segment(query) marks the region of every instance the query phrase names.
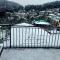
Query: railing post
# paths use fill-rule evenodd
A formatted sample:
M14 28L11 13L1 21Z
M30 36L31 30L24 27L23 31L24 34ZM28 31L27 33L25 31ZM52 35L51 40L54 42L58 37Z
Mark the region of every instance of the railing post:
M11 24L10 26L10 49L11 47Z

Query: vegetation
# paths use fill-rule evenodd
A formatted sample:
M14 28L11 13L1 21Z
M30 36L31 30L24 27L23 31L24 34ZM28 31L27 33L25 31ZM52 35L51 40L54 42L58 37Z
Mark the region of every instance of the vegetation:
M54 2L46 3L42 5L29 5L25 6L25 9L26 11L34 9L35 10L44 10L56 8L60 8L60 1L56 1Z
M13 11L18 12L18 10L22 10L23 8L23 6L17 3L5 0L6 1L2 0L0 2L0 7L1 5L0 10L0 12L4 12L2 11L7 12L7 11L10 12L15 12ZM1 7L2 7L2 8L1 9Z
M60 1L50 2L50 3L47 3L42 5L28 5L24 7L14 2L8 1L7 0L5 2L3 0L0 2L0 6L2 6L2 8L0 7L0 24L12 24L12 25L17 23L21 23L21 22L28 22L28 23L32 23L32 20L36 19L37 17L36 16L38 16L39 15L39 11L49 10L48 9L60 8ZM17 12L18 13L18 11L25 13L28 15L23 18L19 18L19 16L16 16L16 14L14 12ZM37 14L32 17L33 14L32 13L35 12ZM8 14L6 12L9 12ZM6 5L6 7L4 7ZM32 14L30 15L30 13ZM33 11L33 10L35 10ZM14 16L12 17L12 16ZM30 12L31 11L31 12ZM27 13L28 13L28 14ZM43 17L44 17L44 16ZM36 18L35 18L36 17Z

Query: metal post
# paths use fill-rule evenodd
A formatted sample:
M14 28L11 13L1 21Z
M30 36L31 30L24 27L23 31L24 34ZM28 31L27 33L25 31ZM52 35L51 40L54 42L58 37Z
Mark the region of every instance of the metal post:
M10 26L10 49L11 47L11 24Z

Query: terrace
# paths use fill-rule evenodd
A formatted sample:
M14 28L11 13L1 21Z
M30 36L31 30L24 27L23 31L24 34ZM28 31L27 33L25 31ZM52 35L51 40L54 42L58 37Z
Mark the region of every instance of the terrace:
M2 54L0 58L0 60L21 60L19 59L24 60L38 60L36 59L41 60L39 59L44 60L60 60L60 49L39 49L41 48L35 49L30 49L32 48L28 49L23 49L25 48L21 49L4 49Z
M8 25L7 26L6 24L4 29L2 28L1 27L2 31L1 35L2 35L0 38L4 38L2 39L3 43L0 44L2 46L1 50L2 48L1 53L2 51L1 60L7 59L6 60L10 59L11 60L16 59L14 60L18 59L16 60L23 59L21 60L28 59L33 59L34 60L35 58L35 57L39 59L37 60L41 59L40 58L44 60L45 59L51 58L49 59L54 60L54 58L58 59L59 60L59 57L60 53L59 55L60 45L60 31L57 30L57 28L55 28L51 30L47 29L47 30L43 28L34 26L30 24L24 23L20 24L17 24L13 26ZM6 28L6 25L7 27L10 26L9 28ZM47 49L50 48L52 49ZM24 58L22 57L25 56ZM12 55L11 53L12 51ZM13 58L12 56L13 54ZM41 49L42 48L44 49ZM55 49L56 48L58 49Z
M39 26L35 26L27 23L21 23L23 24L19 23L21 24L12 25L12 26L8 24L9 25L3 24L4 25L0 24L0 60L9 60L7 59L12 60L21 60L19 59L24 60L38 60L36 59L41 60L39 59L44 60L60 60L60 28L57 29L57 28L50 26L50 22L49 24L46 20L43 19L44 21L41 20L39 23L39 21L35 24L39 24ZM12 16L8 18L11 20L12 18L13 22L11 23L15 22L15 21ZM33 15L38 15L34 13L33 13ZM21 14L24 15L20 17L22 17L25 18L23 17L25 14ZM5 21L4 19L5 23L8 23L6 21L8 20ZM19 14L16 15L19 16ZM41 13L42 14L45 12ZM17 18L16 20L18 20ZM10 22L9 20L8 22ZM29 12L28 13L29 15Z

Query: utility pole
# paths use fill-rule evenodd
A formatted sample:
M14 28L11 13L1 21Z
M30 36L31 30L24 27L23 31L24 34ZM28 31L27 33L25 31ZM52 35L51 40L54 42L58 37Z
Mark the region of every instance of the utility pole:
M4 8L6 8L6 0L4 0Z

